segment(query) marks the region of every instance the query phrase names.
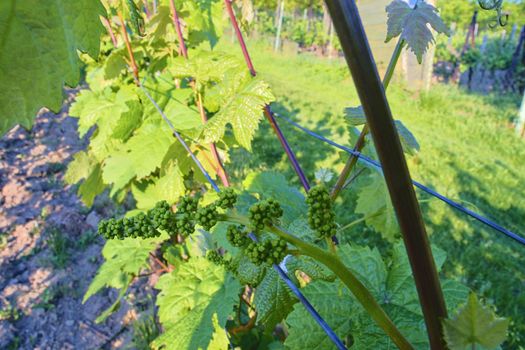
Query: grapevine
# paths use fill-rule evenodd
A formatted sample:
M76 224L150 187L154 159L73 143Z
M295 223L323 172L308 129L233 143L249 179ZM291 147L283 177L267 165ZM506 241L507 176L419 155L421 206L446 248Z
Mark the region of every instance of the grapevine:
M335 222L335 214L333 210L332 201L328 189L323 185L318 185L311 188L308 194L306 201L308 205L308 222L311 228L316 232L319 237L330 237L335 235L337 230L337 226Z
M218 217L217 204L213 203L204 207L199 208L195 214L195 218L196 222L202 226L205 230L209 230L216 225L218 221Z
M208 250L206 254L206 258L210 261L217 265L224 265L227 263L226 262L223 256L216 250Z
M219 199L217 202L217 204L220 208L225 209L232 209L236 203L237 201L237 196L233 189L229 188L228 188L223 191L219 193Z
M172 231L176 226L176 219L170 205L165 201L161 201L156 204L154 208L148 211L148 215L155 229L165 230L168 231Z
M111 239L118 238L116 239L133 238L151 238L160 236L160 232L158 231L153 223L145 213L141 213L131 218L115 219L104 220L100 222L98 228L98 232L107 239Z
M259 202L250 207L249 212L249 217L251 228L256 232L261 232L264 228L266 226L276 222L283 215L283 211L279 203L275 199L270 198Z
M79 1L92 7L84 13L97 23L75 22L75 26L98 36L100 15L109 34L120 33L121 38L100 52L91 46L91 39L77 29L63 31L70 51L62 52L57 67L69 63L68 69L59 69L54 80L73 82L80 66L86 66L86 82L91 89L80 92L70 111L79 120L78 129L81 136L88 135L90 142L86 150L78 153L68 170L67 183L80 183L78 193L88 207L107 187L114 198L122 201L128 195L134 198L139 215L100 221L98 233L108 240L103 253L106 261L86 294L86 299L103 288L120 288L118 300L104 313L104 317L116 310L131 283L147 275L144 270L152 268L154 259L163 268L156 284L158 315L164 332L152 341L151 347L181 350L215 348L277 346L291 349L328 348L331 340L340 350L351 345L349 339L359 340L361 347L381 348L381 343L395 344L401 349L413 349L409 341L425 339L426 333L441 335L438 321L426 328L421 326L428 314L423 301L423 316L407 307L406 300L417 300L420 283L413 285L407 279L416 253L407 257L403 246L392 241L393 252L384 260L377 250L348 244L349 239L342 237L340 245L327 248L318 238L334 238L337 228L333 199L347 183L347 176L341 176L339 188L332 197L325 185L311 187L268 106L275 99L267 83L257 77L235 18L235 10L242 9L243 16L250 17L252 1L224 2L248 66L248 71L234 55L205 50L215 46L225 26L223 0L213 0L154 2L154 10L148 1L104 1L105 10L98 2ZM249 152L264 112L305 188L298 190L274 174L263 182L263 171L242 182L243 189L220 189L215 182L218 177L229 187L228 175L222 165L234 159L235 148L243 148ZM388 40L398 36L397 57L406 46L421 60L436 34L449 32L435 7L422 0L412 7L402 0L394 0L388 7ZM449 333L471 315L474 308L481 309L473 299L456 321L449 322ZM404 317L402 325L414 331L401 333L386 310L397 310ZM373 120L364 101L364 108L353 108L353 120ZM341 32L342 15L330 23L330 47L334 31ZM382 176L366 189L386 194ZM283 339L270 338L279 321L287 332ZM71 58L79 50L100 58L99 62L82 55L83 64ZM328 14L336 7L355 3L326 0ZM362 215L369 208L360 196L354 214ZM304 330L313 330L316 321L328 336L320 332L304 338ZM480 1L481 6L501 9L502 1ZM208 190L211 186L218 194L218 199L210 203ZM383 141L375 131L378 124L370 123L376 143ZM361 33L352 37L351 44L366 40ZM251 312L249 325L242 320L246 308ZM458 300L465 289L453 284ZM396 293L400 286L407 287L400 301ZM429 244L418 244L431 257ZM21 4L13 13L30 11ZM388 186L392 187L389 172L384 171ZM488 316L488 321L502 325L502 321ZM418 271L437 273L433 266ZM19 40L5 41L10 49ZM386 147L377 147L380 160ZM386 302L376 291L392 297ZM337 284L323 276L339 277ZM369 129L366 124L362 131L363 141ZM11 94L7 101L17 101L17 95ZM348 176L357 160L347 166ZM54 55L45 53L42 64ZM294 306L299 300L305 305L305 309ZM26 91L15 83L13 91ZM94 112L92 106L109 106ZM242 178L234 169L232 179ZM280 0L282 23L284 2ZM371 60L363 59L353 65L366 63ZM313 306L325 309L317 314ZM119 21L109 17L117 12ZM375 66L357 72L373 71ZM50 43L54 36L43 36ZM366 79L354 79L358 85ZM70 10L83 7L71 5Z
M262 242L253 242L248 245L245 250L246 254L254 264L258 265L267 264L269 265L274 264L279 264L283 260L286 255L286 250L287 244L285 240L279 239L274 239L272 240L266 240Z
M229 225L227 229L226 235L227 239L233 246L238 247L245 247L249 244L250 240L247 235L248 234L245 229L244 226L233 225Z

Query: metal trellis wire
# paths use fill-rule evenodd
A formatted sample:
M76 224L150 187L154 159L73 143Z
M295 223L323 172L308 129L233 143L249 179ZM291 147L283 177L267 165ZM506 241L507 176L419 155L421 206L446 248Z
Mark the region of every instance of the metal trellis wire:
M525 246L525 238L503 227L490 219L483 216L471 210L449 198L416 181L412 181L413 185L434 197L439 199L447 204L486 225L516 241ZM275 116L285 121L296 128L315 138L342 150L357 157L361 161L370 165L380 170L382 170L380 163L356 151L349 147L342 145L319 134L295 122L289 118L276 114Z

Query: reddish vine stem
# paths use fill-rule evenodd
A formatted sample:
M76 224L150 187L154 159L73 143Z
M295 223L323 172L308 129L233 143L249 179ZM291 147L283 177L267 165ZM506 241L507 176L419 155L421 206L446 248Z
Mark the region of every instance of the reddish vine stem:
M221 179L221 181L225 187L230 187L228 176L224 168L217 149L215 143L211 143L210 146L211 153L216 163L217 174ZM206 124L208 120L203 104L202 97L201 93L197 93L198 100L197 98L197 103L202 122Z
M107 31L111 39L114 46L116 47L118 46L118 42L116 37L111 27L111 25L109 21L106 17L102 16L100 16L100 19Z
M138 67L136 63L131 45L128 35L127 36L126 26L121 13L117 11L117 14L119 18L121 26L121 34L124 40L130 59L130 65L132 69L134 78L137 85L138 86L140 86L139 73Z
M162 269L166 271L170 271L169 267L161 261L155 255L150 252L149 254L152 259L158 264L162 267Z
M264 113L272 128L276 134L288 157L304 188L307 193L310 188L308 181L302 169L299 164L295 155L288 142L283 134L274 117L271 109L268 104L264 109ZM232 0L224 0L233 28L235 32L249 70L252 76L256 76L256 72L247 48L231 4Z
M187 58L188 56L187 50L183 36L179 19L174 2L174 0L170 0L170 3L169 3L172 16L173 23L176 30L179 42L179 50L183 57Z
M174 0L170 0L170 11L171 9L173 23L176 30L179 42L179 50L182 55L185 59L188 59L188 54L186 44L183 36L179 18L176 9L175 5ZM224 186L228 187L230 186L228 176L225 170L220 157L215 143L211 143L210 146L211 153L217 165L216 167L217 171L216 172ZM193 84L193 87L197 94L197 105L203 124L206 124L208 120L203 104L202 95L197 91L195 86Z

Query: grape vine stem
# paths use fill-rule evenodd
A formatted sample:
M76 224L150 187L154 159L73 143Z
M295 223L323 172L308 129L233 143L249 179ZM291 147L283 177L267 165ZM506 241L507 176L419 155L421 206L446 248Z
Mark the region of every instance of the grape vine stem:
M140 85L139 74L138 66L137 66L131 45L129 38L127 34L126 27L122 14L119 12L117 12L117 15L120 21L121 26L121 34L124 40L128 53L130 60L130 64L133 73L134 79L138 87Z

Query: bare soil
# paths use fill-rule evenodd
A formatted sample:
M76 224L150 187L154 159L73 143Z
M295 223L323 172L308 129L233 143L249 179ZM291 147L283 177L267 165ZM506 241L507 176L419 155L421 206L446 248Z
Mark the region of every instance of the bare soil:
M145 289L134 286L135 303L124 303L119 311L102 324L95 324L95 318L115 300L118 291L109 290L94 296L82 305L82 298L102 261L101 250L104 242L96 233L96 226L101 217L105 217L114 210L108 198L99 198L92 209L85 208L76 195L75 187L63 184L63 175L73 154L86 146L86 140L79 139L76 129L76 119L68 117L66 108L59 113L43 112L39 114L33 129L29 132L18 126L0 139L0 349L96 349L133 348L130 342L132 331L130 326L136 318L136 309L133 305L140 304Z

